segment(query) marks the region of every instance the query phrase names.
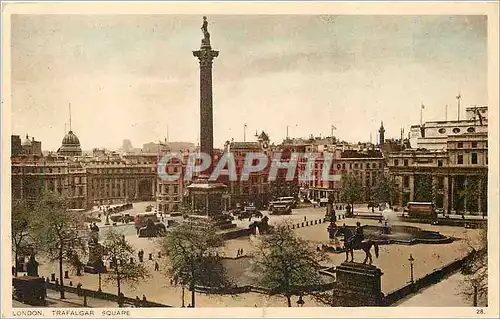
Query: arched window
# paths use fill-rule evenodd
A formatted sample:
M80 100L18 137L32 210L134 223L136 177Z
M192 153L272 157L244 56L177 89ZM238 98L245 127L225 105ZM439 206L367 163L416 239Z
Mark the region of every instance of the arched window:
M453 131L453 133L459 133L460 132L460 128L454 128Z

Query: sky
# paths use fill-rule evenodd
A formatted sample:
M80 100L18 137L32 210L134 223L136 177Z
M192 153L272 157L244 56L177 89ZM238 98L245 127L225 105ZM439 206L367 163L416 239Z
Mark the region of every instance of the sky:
M388 137L399 137L401 129L420 122L420 105L425 104L423 120L444 120L448 104L448 119L457 119L457 95L460 91L463 117L467 105L487 105L487 16L468 16L244 15L214 15L208 17L212 48L220 52L213 65L214 119L214 147L221 147L226 140L242 141L246 124L246 141L253 141L255 132L265 130L273 142L280 143L286 135L287 127L290 137L328 136L334 124L337 138L353 142L374 140L382 120ZM130 139L134 147L164 139L168 128L169 141L199 142L199 64L191 52L200 48L202 16L195 15L66 15L13 15L11 28L12 94L12 134L29 135L41 141L44 150L57 150L69 124L69 102L72 110L72 130L79 137L83 150L89 150L95 147L118 148L124 139Z

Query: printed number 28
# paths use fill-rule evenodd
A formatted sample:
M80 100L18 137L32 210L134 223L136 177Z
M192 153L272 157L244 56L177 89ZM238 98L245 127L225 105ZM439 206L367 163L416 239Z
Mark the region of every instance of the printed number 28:
M484 314L485 313L483 309L476 309L476 314Z

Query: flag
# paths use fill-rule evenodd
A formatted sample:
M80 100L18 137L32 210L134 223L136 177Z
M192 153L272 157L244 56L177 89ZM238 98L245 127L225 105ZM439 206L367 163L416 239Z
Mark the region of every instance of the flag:
M337 129L333 124L331 127L333 130L337 130Z
M421 108L424 109L425 109L425 105L423 104L421 104Z
M455 97L458 99L462 98L461 97L461 94L459 92L458 96Z

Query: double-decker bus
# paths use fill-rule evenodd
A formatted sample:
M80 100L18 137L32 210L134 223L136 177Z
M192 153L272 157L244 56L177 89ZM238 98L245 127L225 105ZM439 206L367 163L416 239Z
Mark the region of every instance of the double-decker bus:
M407 206L408 216L412 218L429 218L433 219L437 218L437 213L432 202L408 202Z

